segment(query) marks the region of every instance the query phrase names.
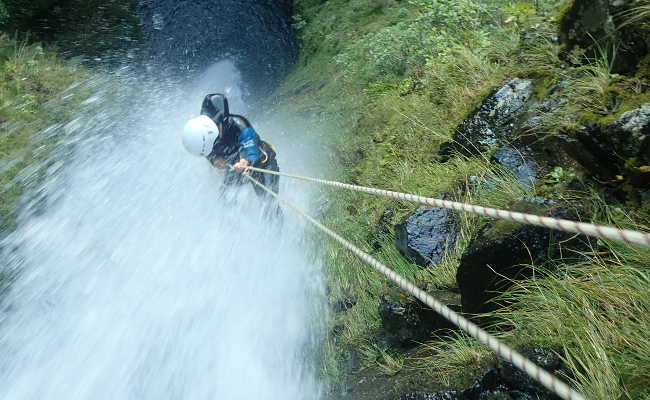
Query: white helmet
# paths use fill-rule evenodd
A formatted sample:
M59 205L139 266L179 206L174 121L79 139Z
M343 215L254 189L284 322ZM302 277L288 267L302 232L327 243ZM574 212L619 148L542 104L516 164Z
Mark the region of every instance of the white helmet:
M219 129L213 120L207 116L203 115L192 119L185 125L182 141L184 146L188 152L197 156L206 156L211 153L214 144L219 135Z

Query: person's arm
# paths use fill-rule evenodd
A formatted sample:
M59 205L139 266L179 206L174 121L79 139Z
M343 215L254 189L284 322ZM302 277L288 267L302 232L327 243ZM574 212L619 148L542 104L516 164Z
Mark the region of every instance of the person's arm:
M240 158L239 162L234 165L235 171L242 172L247 167L254 164L254 163L261 158L261 154L259 150L259 137L252 127L246 127L238 136Z

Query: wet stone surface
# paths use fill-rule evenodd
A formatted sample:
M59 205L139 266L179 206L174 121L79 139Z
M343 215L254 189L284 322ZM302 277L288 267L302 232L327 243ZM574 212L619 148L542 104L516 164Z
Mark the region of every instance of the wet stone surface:
M298 50L291 23L291 0L142 0L139 5L143 32L149 44L151 58L154 62L170 66L178 71L205 68L220 59L228 58L234 61L251 91L265 93L287 73L297 60Z
M503 167L514 174L518 182L523 188L528 189L533 187L537 181L537 176L539 172L540 168L534 160L532 156L532 151L525 149L517 149L509 146L505 146L500 149L492 156L491 161L502 166Z
M640 108L624 113L619 120L603 127L593 124L579 128L575 135L559 135L558 139L567 153L573 158L591 175L601 179L610 180L615 179L617 175L622 174L628 162L633 159L640 165L650 165L650 104L644 104Z
M440 148L438 160L442 162L447 161L457 153L469 156L477 155L492 147L502 146L507 144L514 139L514 135L517 131L533 97L533 82L526 79L515 78L489 96L458 127L452 141L443 143Z
M422 267L429 267L441 263L445 255L453 249L457 241L459 230L457 213L446 209L421 207L413 214L408 217L401 223L396 226L396 246L400 253Z
M405 295L401 289L394 287L389 287L381 297L379 311L382 323L382 327L379 340L389 347L410 348L426 341L434 335L443 335L457 328L430 308L411 296ZM444 290L436 290L429 293L455 311L460 311L460 294Z

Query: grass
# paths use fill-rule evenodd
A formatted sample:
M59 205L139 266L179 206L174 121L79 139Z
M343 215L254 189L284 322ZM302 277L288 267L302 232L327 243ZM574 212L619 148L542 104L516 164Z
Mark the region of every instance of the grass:
M40 44L29 44L25 41L16 41L0 33L0 157L1 161L0 176L0 225L5 233L14 227L14 204L25 189L24 183L17 179L17 174L27 166L44 156L43 152L35 148L33 139L42 130L51 125L68 120L72 115L76 106L73 100L64 103L53 112L43 107L74 83L89 77L88 73L82 68L58 58L54 52L43 48ZM44 118L43 112L50 113Z
M472 338L462 333L455 333L446 341L429 342L423 345L415 354L412 368L417 369L423 369L429 371L432 378L441 381L445 386L452 387L456 387L459 380L467 379L468 375L472 376L481 372L494 362L494 357L490 349L485 346L479 344Z
M610 249L608 253L595 252L582 264L561 266L559 273L551 274L544 279L525 282L507 295L518 301L511 309L502 311L500 316L517 329L509 334L515 341L530 340L557 349L564 355L569 372L566 377L573 382L587 398L596 399L624 398L628 399L645 398L650 395L649 383L650 347L647 330L650 325L650 276L647 267L650 261L650 252L631 248L619 250Z
M650 99L642 88L648 81L650 68L642 67L636 77L611 74L611 61L604 55L580 67L569 67L560 58L561 49L555 40L561 0L460 2L435 1L302 0L296 2L303 53L300 64L278 92L292 111L321 107L321 119L337 121L330 133L331 174L351 183L431 196L450 194L453 198L477 204L504 207L517 198L540 195L590 204L596 220L632 227L648 216L626 212L622 205L603 205L596 191L568 191L569 182L551 180L527 191L517 185L513 176L489 163L487 158L455 158L443 164L432 161L441 143L450 139L456 127L489 92L515 76L533 80L538 99L552 93L562 101L545 114L535 132L524 133L541 137L570 132L585 122L607 123ZM560 351L567 364L566 377L591 398L640 398L647 395L650 347L643 335L650 323L646 318L649 283L644 269L650 260L633 247L606 243L607 250L595 249L582 264L560 266L558 273L524 283L505 295L514 297L514 306L496 316L511 325L502 336L513 345L545 344ZM354 297L358 304L334 318L332 324L344 326L334 345L329 344L329 354L342 360L357 352L364 369L375 368L378 373L403 375L414 369L432 371L432 377L456 389L495 359L486 349L464 335L427 343L411 354L400 354L378 347L373 338L382 325L378 314L379 298L387 282L366 265L338 246L329 247L325 263L333 300ZM403 258L393 247L394 225L415 209L415 205L352 192L329 191L330 210L324 217L326 224L420 286L456 289L455 275L461 253L486 219L465 215L461 217L461 240L448 258L434 269L423 270ZM327 370L331 377L342 371L330 358ZM575 180L571 165L563 165L568 181ZM307 84L308 90L294 91Z

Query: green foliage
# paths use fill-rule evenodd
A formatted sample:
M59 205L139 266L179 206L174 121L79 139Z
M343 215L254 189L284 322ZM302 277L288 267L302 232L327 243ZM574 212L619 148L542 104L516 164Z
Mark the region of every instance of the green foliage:
M561 167L557 166L548 174L544 180L544 182L550 184L554 184L563 182L568 181L572 179L576 176L574 172L568 171Z
M399 77L422 68L432 59L449 55L458 44L469 43L477 50L486 46L491 26L489 22L501 13L497 3L488 6L483 3L466 0L459 1L445 0L440 1L422 0L410 0L407 8L403 7L398 10L397 15L400 21L370 33L352 45L345 48L335 59L338 64L342 66L357 79L360 74L365 81L379 78L386 79L386 75Z
M21 170L35 161L36 151L31 143L32 138L42 129L51 124L66 120L79 105L72 100L71 104L63 103L55 115L45 118L40 114L44 105L73 83L88 77L88 73L72 64L63 62L53 52L44 49L41 45L15 41L0 33L0 161L3 166L0 170L0 185L3 189L0 193L0 231L10 230L13 225L13 205L25 188L13 180ZM44 154L40 150L40 158Z

